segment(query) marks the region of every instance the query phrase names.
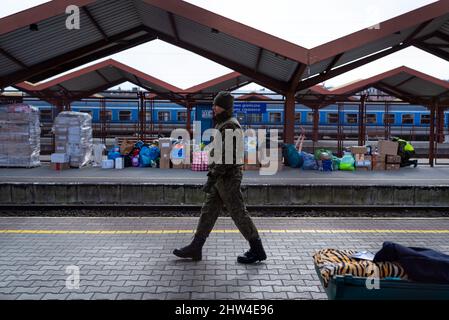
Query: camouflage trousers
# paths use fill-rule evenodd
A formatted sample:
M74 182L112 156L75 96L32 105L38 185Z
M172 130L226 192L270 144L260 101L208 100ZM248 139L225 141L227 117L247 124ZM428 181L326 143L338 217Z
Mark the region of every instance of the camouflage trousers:
M203 238L207 238L212 230L224 206L230 214L235 224L246 240L254 239L259 237L257 229L250 217L246 208L241 190L241 183L242 177L237 175L219 177L211 192L207 194L205 202L201 210L201 214L196 231L196 235Z

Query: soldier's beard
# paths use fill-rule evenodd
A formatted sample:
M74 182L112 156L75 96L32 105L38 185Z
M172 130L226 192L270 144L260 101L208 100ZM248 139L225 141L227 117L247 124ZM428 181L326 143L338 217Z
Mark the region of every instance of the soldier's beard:
M229 109L224 111L219 114L214 114L213 118L217 123L221 123L232 117L233 111L232 109Z

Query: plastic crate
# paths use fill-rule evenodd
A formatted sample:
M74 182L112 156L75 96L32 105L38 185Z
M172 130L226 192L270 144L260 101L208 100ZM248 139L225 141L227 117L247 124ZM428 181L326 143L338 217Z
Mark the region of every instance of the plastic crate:
M388 278L379 280L379 289L368 289L366 285L367 278L348 275L342 276L338 275L329 280L328 287L324 287L324 283L318 268L314 266L327 295L330 300L449 300L449 285L443 284L437 284L419 283L393 278Z

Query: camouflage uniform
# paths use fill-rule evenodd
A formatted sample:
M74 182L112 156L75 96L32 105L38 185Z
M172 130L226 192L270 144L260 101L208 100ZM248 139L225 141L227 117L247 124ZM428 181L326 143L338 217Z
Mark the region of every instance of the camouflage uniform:
M243 137L243 132L238 120L229 116L214 127L219 130L222 136L222 144L223 160L222 164L212 163L209 167L208 177L215 182L210 193L207 193L206 200L201 210L201 214L197 228L196 235L204 239L210 234L220 213L225 206L239 230L247 241L254 239L259 238L258 231L250 217L246 208L241 190L242 172L242 164L237 164L236 157L238 157L235 144L233 146L233 164L224 164L225 136L225 130L229 129L234 130L239 129L238 133Z

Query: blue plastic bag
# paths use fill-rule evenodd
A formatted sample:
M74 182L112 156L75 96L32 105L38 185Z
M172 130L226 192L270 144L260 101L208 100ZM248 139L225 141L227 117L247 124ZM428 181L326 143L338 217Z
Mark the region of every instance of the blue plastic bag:
M108 160L114 160L115 162L115 159L121 157L120 148L118 146L114 146L113 148L109 150L108 155Z
M151 164L150 151L149 147L145 146L143 146L140 151L139 156L139 162L141 167L149 167Z
M302 168L305 170L318 170L318 165L314 155L309 153L303 152L301 152L301 155L303 159L303 164Z
M300 154L296 149L295 145L291 144L284 144L283 147L283 156L285 160L286 158L287 165L293 168L301 168L303 165L303 159L300 155Z

